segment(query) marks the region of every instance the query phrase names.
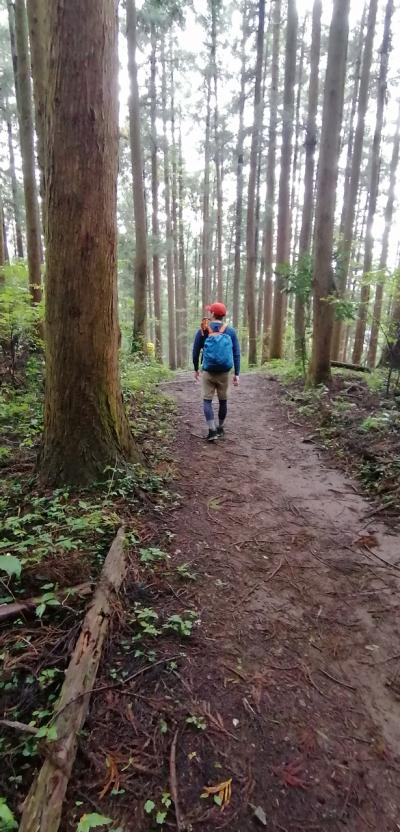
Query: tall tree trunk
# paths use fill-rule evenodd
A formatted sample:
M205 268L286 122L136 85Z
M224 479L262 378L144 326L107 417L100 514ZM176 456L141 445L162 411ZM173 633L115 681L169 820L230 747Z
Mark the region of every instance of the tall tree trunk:
M345 293L349 269L352 245L355 211L360 175L365 127L365 118L368 102L369 84L376 19L377 7L377 0L370 0L367 28L367 32L365 40L358 100L357 122L354 140L351 168L350 184L343 226L343 237L336 277L336 287L339 297L343 297ZM335 321L332 343L332 357L337 358L341 337L342 325L340 321Z
M183 367L187 367L188 331L187 304L187 281L185 251L185 241L183 217L184 187L184 180L183 161L182 146L181 123L179 124L179 144L178 177L178 221L179 243L179 266L181 289L181 307L182 311L181 316L181 354Z
M389 242L394 210L397 171L399 159L400 143L400 106L393 146L390 168L390 177L387 201L385 209L385 222L379 267L381 274L380 279L376 287L373 315L367 362L369 367L373 369L376 363L378 340L381 320L383 296L385 281L385 276L389 247Z
M166 226L166 259L167 281L168 313L168 343L169 365L171 369L175 370L177 365L176 346L175 296L174 290L173 240L171 214L170 175L169 152L169 146L167 132L167 78L164 37L162 38L161 45L162 79L162 107L164 174L164 191Z
M249 366L257 365L257 340L256 317L255 285L256 255L255 199L256 193L257 161L262 119L262 107L261 92L264 40L265 16L265 0L259 0L258 7L257 52L255 75L254 112L250 157L250 168L248 188L247 220L246 229L246 251L247 257L246 280L246 294L249 337Z
M151 140L151 174L152 206L152 236L153 252L152 256L155 323L155 350L157 359L162 362L162 336L161 303L161 279L160 272L159 239L158 198L158 142L156 122L157 110L156 83L156 61L157 39L155 24L151 22L151 44L150 67L150 88Z
M296 196L298 198L301 175L301 156L299 164L299 158L301 150L300 146L301 116L301 97L303 82L306 31L308 15L306 14L304 18L303 25L300 32L300 56L298 70L295 115L294 145L292 171L291 194L291 199L290 210L293 223L293 219L296 205ZM294 262L296 257L296 227L295 225L294 235L292 239L292 262Z
M40 463L42 480L48 484L85 484L103 475L107 466L115 466L123 459L135 459L135 448L123 407L118 368L117 233L116 210L118 161L118 68L116 3L112 0L86 0L84 16L80 0L56 1L49 6L49 29L52 48L49 78L46 171L47 222L46 273L46 383L43 445Z
M130 140L135 230L134 298L133 351L144 352L146 337L147 299L147 237L143 174L143 157L142 150L140 109L136 57L136 11L135 0L127 0L126 10L127 20L128 68L130 83L129 111Z
M178 192L177 169L177 150L175 132L175 105L173 67L174 57L171 37L170 46L170 92L171 96L170 101L171 127L171 169L172 173L171 178L171 211L173 246L173 262L175 293L175 315L176 337L176 348L177 366L181 368L183 366L182 341L182 298L179 254L178 204L177 206Z
M7 231L4 212L4 207L2 210L2 223L1 225L3 238L4 260L8 264L10 260L9 254L7 236Z
M206 82L206 120L205 139L204 162L203 206L203 221L202 244L202 293L203 307L210 302L211 285L210 272L210 239L211 235L210 214L210 140L211 118L211 81L209 73L207 73Z
M333 291L333 272L332 268L333 238L340 137L343 107L349 22L348 24L349 0L334 0L333 11L329 37L327 67L325 81L320 154L319 161L315 229L315 258L313 279L314 291L313 345L309 376L310 383L316 385L329 381L331 376L330 356L333 321L333 307L326 299Z
M299 255L301 259L311 252L311 238L314 207L314 188L315 154L317 142L317 126L316 122L318 106L319 80L319 67L321 35L322 0L314 0L312 24L312 36L310 58L310 75L308 95L308 112L305 145L305 164L302 221L299 245ZM295 295L295 313L294 317L295 335L295 353L297 360L303 361L305 357L305 304L303 296Z
M222 215L223 199L222 195L221 146L219 131L218 84L217 51L217 10L220 4L215 0L210 0L211 8L211 19L212 23L211 32L211 52L210 61L213 78L214 94L214 137L215 151L214 155L215 167L217 212L216 217L216 292L219 299L221 300L223 296L223 274L222 251Z
M372 268L373 249L374 245L373 230L373 224L375 216L378 194L381 157L381 142L384 112L387 88L388 65L391 37L391 23L393 12L393 0L388 0L385 15L383 39L380 54L380 65L377 94L377 105L375 129L373 141L371 170L369 188L369 203L364 256L363 280L353 350L353 363L360 364L363 352L370 293L370 287L368 281L368 276Z
M41 238L40 219L35 169L34 132L28 34L28 25L25 4L25 0L15 0L14 10L15 18L15 38L17 57L17 68L20 138L24 189L26 220L27 252L29 276L29 284L32 300L35 304L41 300ZM13 10L9 7L9 14L13 15Z
M242 235L243 193L243 156L244 128L243 124L245 100L246 82L246 66L245 53L247 21L247 2L245 1L243 5L242 33L241 42L241 63L240 84L239 107L239 121L237 137L236 154L236 163L237 167L236 180L235 228L234 257L233 300L233 325L236 329L239 324L240 287L241 279L241 257Z
M47 18L45 0L28 0L27 5L32 72L35 113L35 122L37 138L37 156L40 173L41 188L40 188L42 200L44 199L44 167L45 145L45 106L47 83L47 67L48 59L47 55L48 43Z
M270 107L269 121L267 171L267 186L265 216L265 239L264 254L265 272L263 310L263 330L262 363L266 362L269 357L270 335L272 316L272 278L275 198L276 182L276 145L279 75L280 34L281 16L281 0L274 0L272 61L271 70Z
M287 27L285 57L285 72L283 114L281 163L279 189L278 212L277 248L276 257L276 272L270 354L271 359L282 358L283 353L284 319L285 304L283 294L285 283L282 271L289 264L290 254L290 191L294 106L294 91L296 68L296 50L298 21L295 0L288 0Z
M4 283L4 274L3 267L6 261L5 246L4 221L3 203L0 196L0 284Z
M13 142L12 127L11 120L8 118L7 123L10 173L12 196L13 210L15 226L16 248L18 258L23 259L24 255L23 239L22 235L19 202L18 184L16 174Z
M360 80L360 74L363 44L364 40L364 31L367 7L365 4L360 25L356 59L354 69L354 81L348 123L348 132L346 162L344 179L342 211L341 215L340 232L343 236L345 223L347 206L349 198L349 191L351 179L352 161L354 138L354 125L356 113Z

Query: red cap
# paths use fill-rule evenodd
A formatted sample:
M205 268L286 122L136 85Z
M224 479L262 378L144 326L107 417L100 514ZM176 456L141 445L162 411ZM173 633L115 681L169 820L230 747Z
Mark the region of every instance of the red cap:
M226 307L222 302L216 302L212 304L207 306L206 305L206 310L219 317L223 317L225 316L227 312Z

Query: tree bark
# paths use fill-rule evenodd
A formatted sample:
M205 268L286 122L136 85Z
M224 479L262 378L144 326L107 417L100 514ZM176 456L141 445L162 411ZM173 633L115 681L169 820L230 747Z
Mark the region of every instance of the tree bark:
M262 119L262 102L261 93L265 20L265 0L259 0L258 9L257 52L255 74L254 109L250 157L250 168L248 188L247 220L246 229L246 251L247 257L246 280L246 290L247 312L249 335L249 366L257 365L257 339L256 316L255 284L256 256L255 198L256 192L257 161Z
M363 352L369 301L370 297L370 288L368 280L368 276L371 271L374 245L373 228L378 196L381 158L381 145L384 111L387 89L388 64L391 40L391 22L393 14L393 0L388 0L385 15L383 39L380 54L380 65L377 94L377 105L375 129L373 140L371 170L369 188L369 203L364 255L363 280L361 288L360 304L359 306L352 360L354 364L360 364Z
M45 106L47 83L47 66L48 58L47 54L48 44L48 36L45 4L44 0L28 0L27 5L32 72L35 113L35 122L37 138L37 157L40 174L41 188L40 188L42 200L44 199L44 186L45 126Z
M206 118L205 139L204 162L203 206L203 221L202 244L202 293L203 307L210 302L211 285L210 272L210 237L211 233L210 218L210 142L211 120L211 81L209 73L207 73L206 80Z
M23 239L21 225L21 221L19 203L18 184L16 174L11 120L9 118L7 121L8 141L11 185L15 228L16 250L18 258L23 259L24 255Z
M130 140L135 230L134 298L133 338L132 342L133 350L143 353L145 348L147 321L147 237L143 174L143 161L139 96L136 57L136 11L135 0L127 0L126 8L127 20L128 68L130 82L129 113Z
M5 249L4 220L4 216L2 200L0 196L0 284L4 283L4 273L2 268L5 262L6 262Z
M276 181L276 146L279 76L280 33L281 17L281 0L275 0L273 18L273 38L271 76L269 126L268 139L267 178L267 187L265 213L265 235L264 256L265 272L263 310L263 329L262 364L269 359L270 336L272 316L272 274L274 230L274 216Z
M138 458L124 410L119 379L118 362L117 235L116 208L118 161L118 67L116 6L114 0L85 0L85 15L81 15L81 0L58 1L51 4L49 16L50 40L52 47L49 69L46 186L47 245L46 250L46 379L43 446L40 461L41 478L47 485L86 484L104 475L105 468Z
M171 218L170 170L169 157L169 146L167 132L167 78L164 37L162 38L161 45L162 83L162 105L163 139L164 177L164 194L166 225L166 260L167 282L168 314L168 349L169 365L170 369L175 370L177 366L176 341L175 298L173 252L173 238Z
M271 338L270 357L274 359L283 357L284 319L285 304L283 294L285 283L282 271L289 264L290 254L290 228L291 224L290 211L290 188L294 110L294 92L296 68L296 50L298 21L295 0L288 0L287 30L286 35L284 92L280 180L279 185L276 273Z
M308 95L308 112L305 145L305 158L304 189L302 219L299 244L299 254L300 258L310 253L311 243L312 224L314 211L314 188L315 154L317 142L317 125L316 121L318 108L319 78L319 67L321 35L322 0L314 0L312 24L312 36L310 58L310 75ZM294 319L295 333L295 353L297 360L303 361L305 354L305 310L304 299L296 294Z
M341 124L342 120L349 22L348 24L349 0L334 0L333 11L329 37L327 67L325 81L320 154L319 161L315 229L315 256L313 280L314 292L313 346L309 374L309 382L314 385L329 382L331 375L330 355L333 320L333 306L326 300L333 292L333 275L332 266L333 238Z
M345 214L343 226L343 238L340 250L339 263L336 274L336 289L340 298L345 295L349 269L353 236L354 221L361 166L365 127L365 117L367 109L370 75L377 9L377 0L370 0L368 16L367 31L365 41L359 90L357 120L352 157L350 183L347 203L345 207ZM342 323L337 320L334 325L334 330L332 342L332 358L337 358L341 339Z
M373 315L367 362L371 369L375 368L379 333L381 320L383 296L389 246L389 241L394 211L396 184L397 171L399 159L400 143L400 106L399 111L390 167L390 177L387 201L385 209L385 222L379 267L381 273L381 277L376 287Z
M296 206L296 194L298 196L301 177L301 160L299 142L300 144L301 118L301 104L303 81L306 31L308 15L307 13L304 18L303 25L299 34L300 38L300 56L298 70L295 115L294 144L292 169L291 198L290 208L292 223ZM292 239L292 244L291 261L295 262L297 247L297 227L296 229L298 211L296 211L296 222L294 225L294 235Z
M149 92L150 97L151 131L151 179L152 201L152 238L153 252L152 256L155 323L155 351L157 359L162 363L162 329L160 258L158 249L159 245L158 193L158 142L156 122L157 108L156 83L156 57L157 39L155 25L152 21L151 26L150 84Z
M235 230L234 255L233 302L233 325L236 329L239 324L240 289L241 275L242 218L243 210L243 158L244 128L243 124L244 114L246 83L246 65L245 54L247 19L247 2L244 2L243 9L241 46L240 52L241 56L240 90L239 99L239 119L236 150L236 163L237 167L236 178Z
M14 10L15 16L15 37L17 60L18 98L20 137L24 189L26 220L27 252L29 278L29 285L33 304L41 301L41 231L35 168L34 131L28 34L28 25L25 4L25 0L15 0ZM13 11L9 4L9 14L13 15Z

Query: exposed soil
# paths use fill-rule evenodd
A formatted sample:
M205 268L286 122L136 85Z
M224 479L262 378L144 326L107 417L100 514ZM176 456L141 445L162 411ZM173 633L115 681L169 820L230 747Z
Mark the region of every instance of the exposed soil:
M261 375L243 376L240 389L232 392L225 439L209 446L204 440L199 387L186 375L163 388L178 402L177 433L172 452L180 501L168 511L151 511L136 524L141 547L158 547L169 554L169 560L140 565L137 547L132 550L130 576L115 614L99 677L80 745L63 819L63 830L74 832L82 812L102 812L127 832L149 832L157 829L246 832L264 828L271 832L331 830L394 832L400 829L400 736L399 537L374 514L374 507L359 495L353 482L337 469L309 441L302 429L288 421L278 384ZM205 789L231 780L232 799L221 807L202 795ZM151 620L160 633L141 637L137 611L150 609L160 617ZM162 628L175 614L188 621L198 619L190 636ZM162 794L172 792L175 779L181 816L178 826L172 805L162 805ZM176 739L176 761L171 754Z

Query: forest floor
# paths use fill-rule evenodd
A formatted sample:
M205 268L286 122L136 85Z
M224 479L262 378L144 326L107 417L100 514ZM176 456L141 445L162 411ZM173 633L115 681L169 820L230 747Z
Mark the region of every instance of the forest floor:
M290 411L280 384L264 374L243 375L240 388L232 392L225 439L211 445L204 442L199 389L188 375L179 376L163 388L176 401L176 435L167 457L157 467L174 478L175 499L149 507L134 520L141 547L132 546L130 572L116 612L96 685L109 689L94 694L67 797L62 829L75 832L81 812L99 812L114 822L106 828L142 832L158 829L245 832L264 828L271 832L369 832L395 832L400 829L400 657L399 588L400 550L394 517L385 523L372 505L358 493L358 486L315 444L315 423L310 418L306 429ZM170 793L179 805L177 822ZM302 394L294 387L291 401Z

